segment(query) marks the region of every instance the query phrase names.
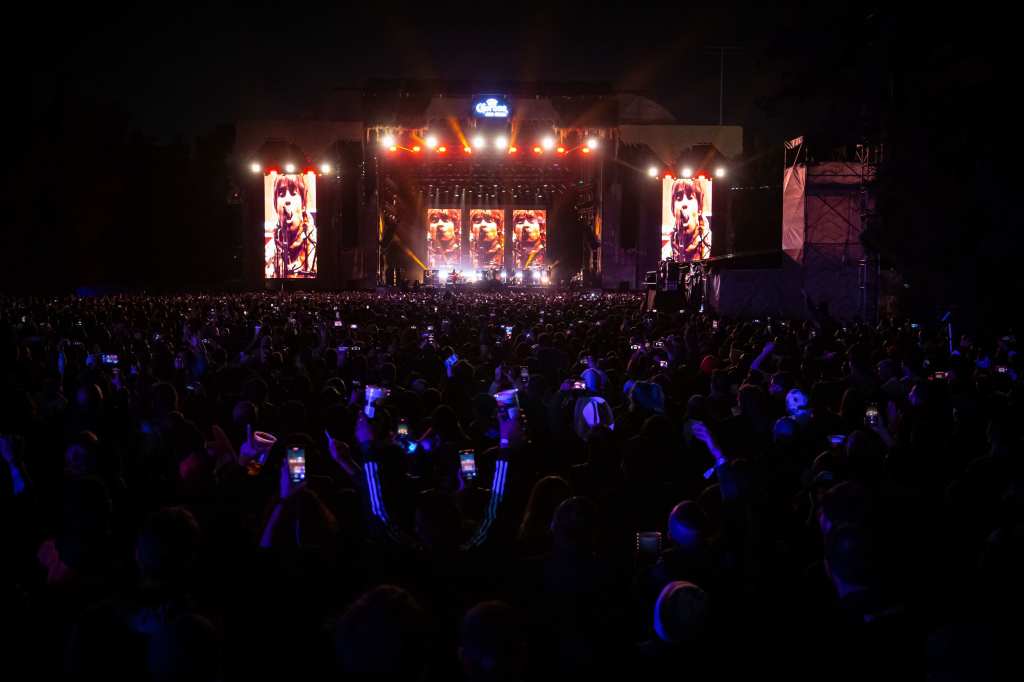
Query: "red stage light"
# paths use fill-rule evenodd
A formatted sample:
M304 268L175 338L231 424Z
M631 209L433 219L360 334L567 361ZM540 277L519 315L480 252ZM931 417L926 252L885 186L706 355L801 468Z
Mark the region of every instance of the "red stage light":
M437 152L440 153L446 153L447 149L447 147L445 146L441 146L437 148Z
M510 146L508 150L509 153L516 153L518 150L516 146Z
M412 151L415 153L417 153L421 151L421 147L418 145L416 145L412 147Z
M463 151L464 149L464 153L470 153L472 152L472 148L469 146L464 146Z
M582 153L587 154L588 154L592 151L591 150L589 147L585 146L582 149Z
M566 150L565 151L565 147L562 146L558 146L556 150L558 154L564 154Z
M664 177L667 179L671 179L673 178L673 174L669 172L668 172L664 174Z
M389 151L392 152L396 152L398 148L399 147L392 145L394 146L389 147Z
M540 154L544 151L543 150L541 146L534 146L532 151L536 154Z

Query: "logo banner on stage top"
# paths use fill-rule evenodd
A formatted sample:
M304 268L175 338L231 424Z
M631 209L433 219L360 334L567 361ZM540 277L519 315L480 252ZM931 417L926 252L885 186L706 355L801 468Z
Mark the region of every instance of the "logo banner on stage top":
M711 221L712 213L712 182L710 178L699 176L695 178L663 177L661 259L671 258L678 262L688 262L710 258L712 243Z
M503 97L491 95L476 98L473 102L473 115L482 118L496 118L507 119L510 115L510 107Z
M514 256L514 268L519 269L546 265L546 210L540 209L515 209L512 213L512 248Z
M471 267L475 269L503 268L504 242L504 211L500 209L471 209L470 214L470 226L469 245L471 256Z
M427 213L427 260L428 270L461 268L461 247L462 235L461 210L454 208L428 208Z
M265 204L264 209L264 279L309 279L317 277L316 175L312 172L301 174L267 174L264 179Z

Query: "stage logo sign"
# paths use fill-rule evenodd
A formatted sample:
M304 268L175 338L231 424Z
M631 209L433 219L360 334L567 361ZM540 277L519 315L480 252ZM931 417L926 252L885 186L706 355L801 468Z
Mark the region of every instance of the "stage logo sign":
M475 102L473 112L475 116L486 118L509 118L509 108L508 103L497 97L490 96L482 99Z

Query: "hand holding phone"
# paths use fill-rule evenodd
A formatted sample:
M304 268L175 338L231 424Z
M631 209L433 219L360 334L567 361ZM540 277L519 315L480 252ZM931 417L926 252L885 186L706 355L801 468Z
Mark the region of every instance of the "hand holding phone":
M474 480L477 475L477 471L475 459L475 450L471 449L467 449L459 451L460 467L461 476L467 480Z
M292 484L298 484L304 482L306 477L306 470L305 449L297 446L293 446L288 449L287 463L289 479Z

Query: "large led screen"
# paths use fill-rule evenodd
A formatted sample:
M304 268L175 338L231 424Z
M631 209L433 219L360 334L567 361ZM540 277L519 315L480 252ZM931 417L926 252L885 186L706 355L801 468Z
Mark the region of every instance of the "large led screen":
M503 260L504 238L504 211L499 209L471 209L470 214L470 231L469 246L471 254L471 264L473 269L501 268L504 266Z
M701 177L693 178L677 178L667 177L663 179L662 242L661 255L662 259L672 258L678 262L686 262L706 259L711 256L712 236L711 227L712 183L710 178Z
M458 269L461 265L461 245L462 235L461 210L452 208L428 208L427 213L427 259L428 269Z
M317 273L316 184L316 175L310 172L303 174L283 174L272 173L265 176L264 273L266 279L296 279L315 278Z
M546 242L547 238L546 215L546 209L533 210L515 209L512 213L512 243L515 267L517 269L546 265Z

